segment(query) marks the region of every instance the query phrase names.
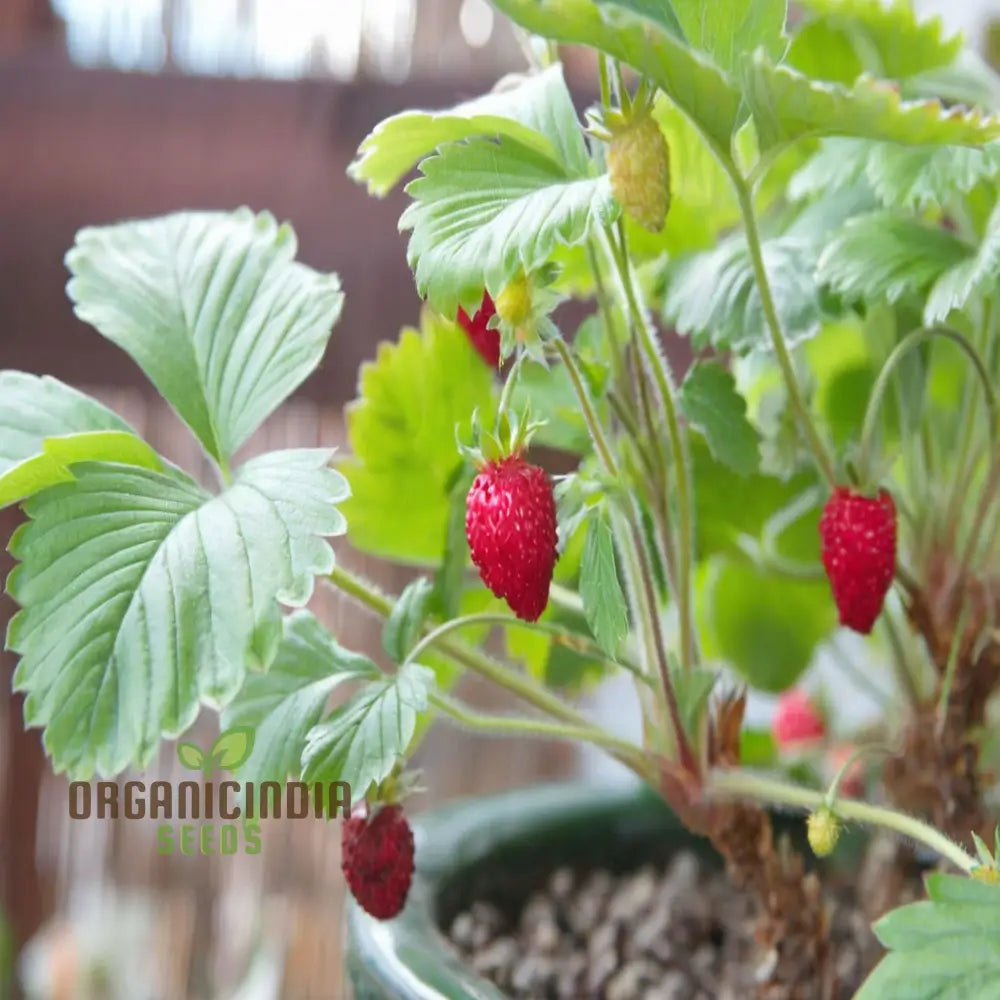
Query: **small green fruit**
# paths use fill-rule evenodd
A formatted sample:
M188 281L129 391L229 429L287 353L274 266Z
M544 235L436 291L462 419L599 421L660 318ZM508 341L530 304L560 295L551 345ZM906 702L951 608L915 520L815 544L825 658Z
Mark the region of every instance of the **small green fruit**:
M655 233L662 231L670 205L670 160L667 142L654 118L648 112L614 125L607 158L612 192L624 211L645 229Z
M839 839L841 828L841 821L833 811L828 806L822 806L810 814L807 820L807 835L810 846L817 857L825 857L832 853Z

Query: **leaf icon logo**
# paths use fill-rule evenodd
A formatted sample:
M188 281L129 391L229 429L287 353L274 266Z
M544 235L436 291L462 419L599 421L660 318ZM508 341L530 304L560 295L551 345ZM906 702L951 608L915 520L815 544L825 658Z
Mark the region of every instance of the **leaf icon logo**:
M207 754L197 745L187 742L179 743L177 747L178 760L183 767L190 770L200 771L208 778L216 770L234 771L249 759L254 745L254 729L249 726L236 726L222 733L214 743Z

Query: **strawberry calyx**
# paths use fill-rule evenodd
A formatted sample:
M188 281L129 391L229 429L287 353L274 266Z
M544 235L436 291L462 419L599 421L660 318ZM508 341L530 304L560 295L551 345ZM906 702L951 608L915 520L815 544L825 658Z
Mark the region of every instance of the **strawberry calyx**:
M457 438L457 446L460 453L477 471L490 464L494 464L510 457L518 457L527 452L534 434L545 425L545 421L533 420L530 411L530 406L526 406L522 414L514 413L504 406L498 416L495 429L489 430L480 427L478 409L472 415L472 433L474 444L468 445Z

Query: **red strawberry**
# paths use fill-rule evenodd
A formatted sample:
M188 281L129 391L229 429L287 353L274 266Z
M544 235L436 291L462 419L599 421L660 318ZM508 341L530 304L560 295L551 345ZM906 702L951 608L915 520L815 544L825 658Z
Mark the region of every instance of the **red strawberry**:
M774 738L781 749L812 741L822 739L825 734L825 726L823 718L813 702L805 692L797 689L784 693L779 699L773 725Z
M528 463L517 453L501 460L487 463L475 479L467 497L466 532L472 557L483 581L496 596L504 598L517 616L526 621L536 621L547 606L550 584L557 555L557 527L555 502L551 483L544 470Z
M488 292L484 292L481 306L471 319L463 308L459 308L457 321L467 334L473 346L487 364L494 368L499 367L500 357L500 333L498 329L488 329L487 324L496 312L495 304Z
M414 871L414 843L412 831L400 805L385 805L370 817L359 811L343 823L341 866L352 894L360 906L373 917L383 920L394 918L404 908Z
M896 556L896 510L891 495L882 489L876 498L867 497L849 488L837 487L826 504L819 525L822 547L822 561L831 584L841 623L862 634L870 634L894 577Z

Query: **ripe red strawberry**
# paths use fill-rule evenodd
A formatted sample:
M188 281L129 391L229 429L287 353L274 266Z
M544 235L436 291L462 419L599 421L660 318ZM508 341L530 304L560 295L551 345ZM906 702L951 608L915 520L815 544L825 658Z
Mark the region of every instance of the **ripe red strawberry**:
M862 634L869 634L880 613L895 572L896 548L896 510L891 495L882 489L876 498L867 497L847 487L837 487L826 504L819 525L822 547L822 561L831 584L841 623Z
M555 502L551 482L543 470L526 462L518 453L498 461L488 462L478 474L467 496L466 531L472 557L483 581L496 596L504 598L516 616L526 621L536 621L547 606L550 584L557 555L557 527Z
M796 688L783 694L779 699L773 725L774 737L780 748L786 748L821 739L825 736L825 723L818 709L806 693Z
M343 823L341 867L353 897L365 911L377 919L386 920L395 917L404 907L411 883L414 869L414 843L412 830L400 805L386 805L369 817L359 811Z
M484 292L481 306L471 319L463 308L459 309L457 321L467 334L473 346L487 364L494 368L499 367L500 357L500 331L496 329L488 329L487 324L496 312L495 304L488 292Z

